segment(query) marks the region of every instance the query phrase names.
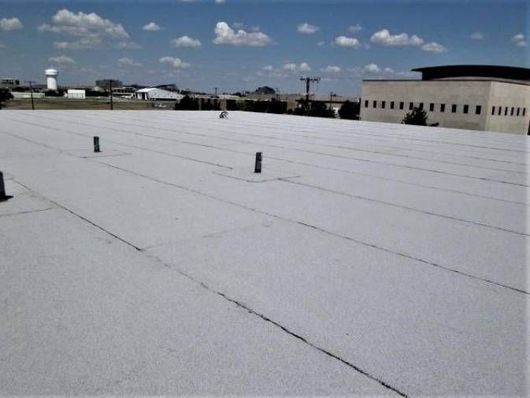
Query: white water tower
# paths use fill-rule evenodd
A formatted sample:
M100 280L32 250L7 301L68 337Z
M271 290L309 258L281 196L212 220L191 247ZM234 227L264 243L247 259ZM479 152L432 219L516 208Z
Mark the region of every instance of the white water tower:
M58 71L55 69L50 68L45 70L45 73L47 81L47 89L56 91L58 87L57 82Z

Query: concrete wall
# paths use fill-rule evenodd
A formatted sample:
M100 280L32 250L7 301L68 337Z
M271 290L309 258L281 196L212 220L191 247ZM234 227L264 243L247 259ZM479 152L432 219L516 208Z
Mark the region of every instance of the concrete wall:
M527 108L526 113L528 117L528 86L508 83L500 83L489 81L464 81L434 80L432 81L364 81L362 91L361 120L396 123L400 123L406 113L410 111L410 102L415 107L419 107L423 102L423 109L428 113L428 124L439 123L439 126L475 130L488 130L521 134L526 134L528 126L528 120L524 129L525 118L499 118L490 120L491 107L495 101L503 101L511 106ZM468 105L468 112L464 113L464 105ZM480 106L480 114L476 114L477 106ZM400 102L404 102L404 107L400 110ZM430 105L434 103L434 111L430 110ZM445 111L441 110L441 104L445 104ZM456 104L456 112L452 111L452 106ZM385 101L385 108L382 110L382 101ZM394 101L394 109L391 109L391 101ZM376 108L372 105L377 101ZM368 107L365 106L368 99Z
M530 86L512 84L500 82L492 82L486 126L486 130L522 134L528 134L530 121ZM499 116L499 109L501 114Z

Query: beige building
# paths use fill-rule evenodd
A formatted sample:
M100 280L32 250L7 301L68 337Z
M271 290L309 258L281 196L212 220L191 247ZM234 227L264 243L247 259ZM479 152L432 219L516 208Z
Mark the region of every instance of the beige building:
M416 107L425 110L428 116L428 124L437 124L442 127L494 131L519 134L530 134L530 69L513 67L480 65L454 65L413 69L422 73L422 80L364 80L362 89L361 120L395 123L401 123L406 113Z

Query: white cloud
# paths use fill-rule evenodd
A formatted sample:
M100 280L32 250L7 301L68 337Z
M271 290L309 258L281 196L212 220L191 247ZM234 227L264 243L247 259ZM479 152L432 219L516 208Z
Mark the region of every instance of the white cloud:
M351 33L356 33L362 30L363 29L361 25L357 24L355 25L351 25L346 29Z
M480 32L475 32L470 35L470 37L471 39L476 40L482 40L484 39L484 35Z
M386 73L390 73L391 74L395 73L395 72L392 68L388 67L385 67L383 71Z
M39 31L61 34L77 38L73 41L65 41L53 43L56 47L61 48L77 49L82 48L93 48L100 47L115 40L120 40L129 39L129 35L125 30L122 25L103 18L93 12L88 14L81 12L75 13L65 9L61 9L53 16L51 24L44 24L38 27Z
M14 17L12 18L4 18L0 19L0 30L7 31L22 29L23 26L21 22L18 18Z
M334 39L334 43L336 46L343 47L358 48L360 47L360 43L358 39L350 37L343 36L339 36Z
M317 41L317 46L321 47L325 45L325 41L319 41L318 43Z
M423 39L416 35L410 35L410 37L407 33L395 34L391 34L388 29L382 29L372 35L370 41L373 43L385 46L419 46L425 43Z
M431 42L423 45L421 48L423 51L435 53L442 53L447 51L447 48L440 44L435 42Z
M224 4L225 2L225 0L215 0L215 3L218 4Z
M524 34L520 33L513 36L512 41L517 47L527 47L527 44L526 39Z
M308 63L304 62L303 62L299 64L293 63L288 63L283 65L283 69L286 71L297 73L295 72L307 72L311 71L311 68Z
M166 56L159 59L159 62L163 64L167 64L176 69L182 69L187 68L191 65L189 64L184 62L180 59L174 57Z
M197 39L194 39L186 35L185 35L178 38L172 40L171 42L174 47L182 47L197 48L201 46L201 42Z
M123 67L132 66L138 67L142 66L142 64L131 59L127 57L123 57L119 59L118 58L117 64L118 62L118 65Z
M130 41L122 41L124 42L120 42L116 43L116 47L120 49L133 50L141 49L141 46L138 44L134 42Z
M265 34L261 32L247 32L241 29L235 31L225 22L217 22L215 29L216 38L213 41L214 44L230 45L237 46L243 46L262 47L271 43L271 39Z
M60 56L47 58L49 59L47 60L52 63L61 65L76 64L75 60L70 57L63 55Z
M154 31L158 31L161 29L159 25L157 23L153 22L149 22L149 23L143 26L142 29L145 31L149 31L153 32Z
M262 69L266 71L272 71L274 69L272 65L267 65L262 68Z
M302 23L297 26L297 30L299 33L306 34L311 34L315 33L320 29L318 26L312 25L306 22Z
M366 72L373 73L377 73L381 72L381 70L377 64L372 63L365 66L364 65L364 69Z
M341 69L339 66L329 65L325 68L322 68L321 70L322 72L331 73L338 73L342 70Z

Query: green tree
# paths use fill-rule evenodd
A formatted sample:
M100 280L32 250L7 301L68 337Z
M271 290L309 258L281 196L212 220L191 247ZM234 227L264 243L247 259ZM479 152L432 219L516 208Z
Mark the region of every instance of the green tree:
M423 126L427 126L427 118L428 120L427 112L419 108L415 107L412 111L406 114L402 121L402 124L416 125Z
M360 103L358 102L345 101L342 105L338 112L341 119L359 120L360 108Z
M198 104L198 100L190 97L191 96L186 95L179 101L181 102L176 103L174 109L177 110L198 110L199 108Z
M8 89L4 88L0 88L0 110L2 107L4 102L13 98L12 94L10 93Z

